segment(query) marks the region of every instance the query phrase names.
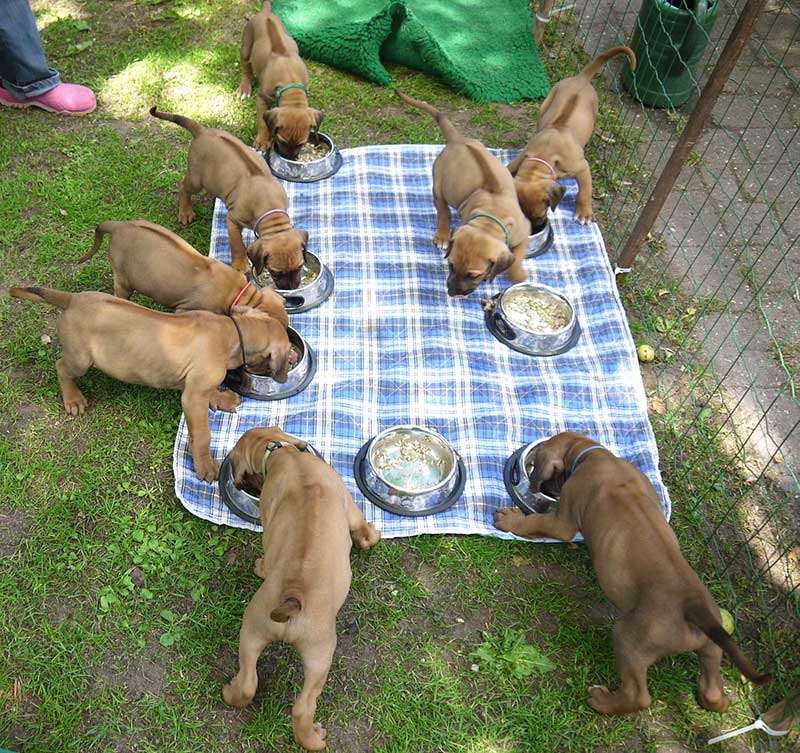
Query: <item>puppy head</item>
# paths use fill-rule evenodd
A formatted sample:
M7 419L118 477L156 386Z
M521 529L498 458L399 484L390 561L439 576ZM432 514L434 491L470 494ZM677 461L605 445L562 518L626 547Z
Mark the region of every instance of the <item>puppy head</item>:
M547 208L554 210L564 196L566 188L555 181L548 179L537 179L526 181L517 178L515 182L519 204L526 217L531 221L532 233L536 233L543 229L547 221Z
M301 148L308 142L310 132L318 130L324 116L324 112L307 107L291 107L286 106L270 109L265 113L264 118L270 133L272 143L282 157L292 160L296 158Z
M551 496L557 497L560 493L561 488L566 481L573 462L581 450L596 443L585 436L574 432L563 432L554 436L537 447L535 455L533 469L528 473L531 492L536 493L542 491Z
M449 270L447 282L448 294L452 296L466 296L475 290L482 281L494 279L496 275L508 269L516 259L504 242L471 225L461 225L454 234L450 248L446 254Z
M235 306L231 313L236 315L247 350L248 370L255 374L268 375L280 383L285 383L288 377L290 344L285 326L272 316L247 306Z
M231 461L234 473L234 482L238 487L249 486L259 486L264 483L261 474L261 462L268 442L283 442L294 445L299 450L306 450L307 442L287 434L277 427L258 427L245 432L239 439L230 454Z
M248 247L247 254L253 265L256 275L261 275L266 267L277 288L283 290L290 290L298 287L302 276L302 270L309 236L307 232L292 228L279 233L258 239Z
M285 308L285 299L271 287L264 287L259 290L257 296L252 300L251 305L258 310L268 314L280 322L284 327L288 326L288 315Z

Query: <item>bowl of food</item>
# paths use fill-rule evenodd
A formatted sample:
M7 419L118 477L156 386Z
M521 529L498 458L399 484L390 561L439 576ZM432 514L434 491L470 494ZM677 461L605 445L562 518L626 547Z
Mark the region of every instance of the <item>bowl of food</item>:
M273 148L266 154L267 163L275 176L282 179L295 182L313 182L330 177L338 171L342 164L342 156L329 136L320 132L311 132L308 141L293 160L288 159L279 154L277 150Z
M287 330L290 343L289 368L288 377L285 383L279 383L269 375L254 373L242 367L229 371L224 385L243 396L261 400L277 400L291 397L306 388L312 379L316 370L316 355L307 342L291 326Z
M512 286L485 303L486 323L491 333L499 340L516 351L530 355L551 356L566 352L576 343L580 335L580 329L575 310L571 302L559 292L547 286L535 283L524 282Z
M553 243L553 230L548 218L543 228L534 233L529 236L528 246L526 254L527 259L535 258L547 252L551 247Z
M286 311L290 314L299 313L312 309L324 302L331 295L334 285L333 273L314 253L306 252L306 258L303 266L300 286L296 289L288 290L276 288L277 292L284 298ZM253 277L253 282L260 287L273 286L273 282L266 268L261 276Z
M367 498L383 509L403 516L418 516L440 512L452 506L462 494L466 479L463 461L445 438L434 430L419 426L399 425L385 430L366 443L357 455L354 465L354 475L358 487Z
M515 451L507 460L504 467L504 483L508 492L515 504L527 514L540 513L546 512L550 505L558 500L541 492L535 494L531 490L529 480L534 468L536 448L549 438L543 438L522 446Z
M239 517L251 523L260 524L260 497L263 478L259 476L248 479L241 487L236 485L234 478L234 469L228 453L220 466L218 481L218 486L221 498L228 508ZM309 443L305 450L318 457L322 457Z

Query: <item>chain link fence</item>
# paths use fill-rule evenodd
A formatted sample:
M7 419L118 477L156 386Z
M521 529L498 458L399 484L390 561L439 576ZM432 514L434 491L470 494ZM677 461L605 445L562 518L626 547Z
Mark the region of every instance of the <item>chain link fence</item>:
M630 271L617 277L636 341L654 346L655 361L641 364L666 479L675 503L673 521L687 556L724 606L736 616L736 638L759 666L772 668L776 679L768 689L751 694L755 714L772 710L773 726L796 726L780 745L797 745L800 704L800 377L800 171L800 8L794 0L768 0L739 59ZM577 73L593 56L617 44L633 44L639 58L638 83L623 56L612 61L594 81L601 98L599 119L586 153L593 167L595 211L603 230L612 262L616 263L746 4L745 0L601 0L557 7L548 0L539 0L536 35L543 33L540 52L553 80ZM683 30L673 24L675 14L687 16Z

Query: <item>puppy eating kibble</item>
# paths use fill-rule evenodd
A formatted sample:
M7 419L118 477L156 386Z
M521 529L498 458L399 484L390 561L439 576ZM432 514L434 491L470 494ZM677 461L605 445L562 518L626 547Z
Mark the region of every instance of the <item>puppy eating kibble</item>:
M531 491L561 497L556 513L523 515L517 508L500 509L495 514L495 527L525 537L547 537L569 542L578 532L584 534L601 588L622 614L614 626L614 655L622 686L613 692L602 686L589 687L589 706L604 714L624 714L647 708L652 701L647 686L648 667L663 657L694 650L699 656L701 672L698 688L698 702L707 710L724 711L730 702L723 689L720 667L723 650L747 678L759 686L770 681L770 675L759 673L723 628L719 609L710 593L681 554L675 534L664 518L655 489L641 472L588 437L564 431L537 447L530 482Z
M221 262L202 255L184 240L164 227L142 220L122 222L106 221L96 227L94 247L75 263L83 263L95 255L107 233L110 237L108 255L113 271L114 295L128 300L135 290L165 306L179 310L205 310L220 314L228 314L235 305L246 306L274 316L284 327L288 325L288 317L283 298L271 288L260 288L249 282L244 274Z
M536 131L521 154L507 166L514 178L520 207L531 222L534 232L541 231L547 220L547 208L555 209L565 192L565 188L555 181L560 177L575 177L579 183L575 218L581 225L593 221L591 171L583 151L592 134L598 111L598 96L591 83L591 79L608 60L620 54L628 55L632 70L636 67L636 56L630 48L618 45L598 56L577 75L563 80L554 86L541 106Z
M274 427L252 429L243 434L229 455L237 487L261 481L260 514L263 531L264 556L256 561L254 571L264 580L245 611L240 632L239 673L222 689L225 703L241 708L250 704L258 685L256 665L261 652L274 640L292 643L303 658L304 686L291 711L295 740L307 750L324 749L326 730L314 721L317 699L327 679L336 644L336 616L347 596L351 582L350 551L352 541L365 550L379 541L380 533L365 520L339 476L330 465L305 450L308 444Z
M429 104L395 91L402 100L430 114L437 122L447 141L445 148L437 156L433 166L433 198L437 216L437 226L433 241L434 246L444 251L449 267L447 285L449 296L465 296L475 290L482 281L492 279L503 271L511 281L518 282L526 278L522 265L526 254L531 225L519 207L512 177L498 160L478 141L464 138L447 118ZM457 209L461 223L450 239L451 218L449 205Z
M160 112L154 107L149 111L152 116L175 123L189 131L193 138L189 148L187 173L179 186L179 222L186 225L196 219L190 197L203 189L224 201L227 208L227 224L233 267L244 274L248 272L248 256L257 275L261 275L266 266L277 288L286 290L298 287L308 241L308 233L294 228L288 215L286 193L281 185L270 173L263 158L238 139L223 130L206 128L191 119L178 115ZM253 229L257 240L245 250L241 230L246 227Z
M286 329L273 317L250 308L235 306L229 316L221 316L203 310L172 314L153 311L126 300L98 292L69 293L42 287L10 288L10 296L52 305L63 310L57 322L62 355L55 365L66 411L76 416L84 413L89 403L74 381L93 367L121 381L158 388L179 389L189 432L189 442L197 477L210 482L217 478L218 466L210 453L209 409L233 412L240 402L239 396L229 390L217 390L229 370L245 364L256 373L270 373L279 383L287 380L289 344Z
M262 10L249 19L244 30L240 52L242 75L237 92L241 100L250 97L254 72L258 80L257 107L258 134L254 142L255 148L265 150L274 145L280 155L291 160L296 159L302 148L308 141L310 133L318 130L325 114L309 107L307 98L308 72L295 42L289 35L280 19L272 12L271 2L263 2Z

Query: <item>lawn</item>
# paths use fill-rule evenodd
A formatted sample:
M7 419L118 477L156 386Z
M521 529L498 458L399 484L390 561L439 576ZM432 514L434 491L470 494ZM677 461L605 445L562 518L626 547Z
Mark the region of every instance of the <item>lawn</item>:
M13 302L4 294L11 285L39 283L62 289L111 291L111 273L103 253L81 267L73 263L92 244L94 227L100 220L145 218L178 232L198 249L208 249L212 204L208 199L197 202L198 219L186 229L177 226L177 184L185 168L186 133L146 115L151 104L227 129L250 143L255 134L254 103L237 101L238 41L246 17L258 3L173 0L34 2L46 51L65 79L93 86L102 104L93 115L65 120L37 111L0 110L0 224L2 235L0 406L0 745L18 751L293 751L290 708L301 682L301 668L291 647L272 646L259 663L260 687L253 704L243 712L226 707L220 689L234 675L241 613L258 584L251 567L262 542L254 533L217 527L186 514L172 492L171 452L180 413L180 394L122 384L94 371L80 381L92 405L86 417L65 417L53 368L59 347L51 308ZM703 748L706 737L749 721L748 689L726 663L726 679L736 699L725 716L701 712L693 699L698 663L689 655L663 661L651 670L652 709L637 716L611 719L598 716L584 703L588 684L616 682L611 651L610 608L596 583L585 547L534 545L473 537L440 536L384 541L367 553L354 553L352 593L339 617L339 646L318 710L332 751L613 751ZM441 137L431 119L400 104L388 90L318 64L309 63L313 105L326 112L325 128L341 147L380 143L438 143ZM460 128L491 146L522 147L535 120L537 104L476 104L407 69L393 70L402 89L447 111ZM553 671L523 673L528 644L553 663ZM744 750L742 742L718 749Z

